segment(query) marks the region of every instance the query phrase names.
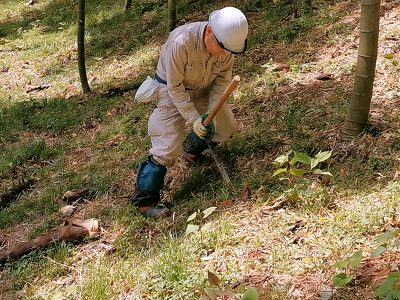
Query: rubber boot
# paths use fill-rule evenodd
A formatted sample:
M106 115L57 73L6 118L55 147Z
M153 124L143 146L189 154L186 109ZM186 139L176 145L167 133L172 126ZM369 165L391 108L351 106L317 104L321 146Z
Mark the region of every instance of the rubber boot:
M133 204L139 208L141 213L146 217L157 218L169 215L170 211L168 208L161 204L159 204L161 191L164 181L164 179L167 169L166 167L157 163L151 155L148 159L140 164L138 170L136 178L136 186L131 199Z
M189 135L184 139L182 146L182 157L186 160L192 164L196 166L206 166L212 162L211 158L202 154L202 152L208 148L206 141L197 136L195 132L191 131ZM214 145L218 145L218 143L213 143Z

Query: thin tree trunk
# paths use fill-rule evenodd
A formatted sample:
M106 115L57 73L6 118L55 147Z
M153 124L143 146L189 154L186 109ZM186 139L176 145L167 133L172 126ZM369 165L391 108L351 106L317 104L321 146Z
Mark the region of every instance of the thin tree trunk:
M168 0L168 25L169 31L170 31L174 30L176 22L176 0Z
M361 0L361 11L360 34L359 47L354 86L353 95L351 100L343 130L343 134L354 136L360 134L368 120L370 109L376 65L379 30L380 6L380 0Z
M127 10L131 7L132 1L133 0L125 0L124 11L127 12Z
M78 34L77 38L78 42L78 66L81 83L84 94L87 95L91 94L91 91L88 82L86 73L85 60L84 36L85 30L85 0L78 0Z

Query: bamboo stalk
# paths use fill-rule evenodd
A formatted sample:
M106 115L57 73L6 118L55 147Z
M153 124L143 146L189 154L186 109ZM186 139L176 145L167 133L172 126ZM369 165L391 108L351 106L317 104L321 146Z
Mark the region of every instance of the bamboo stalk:
M85 60L85 48L84 44L85 24L85 0L78 0L78 32L77 36L78 52L78 66L79 74L83 91L85 95L92 94L88 83L86 71Z
M169 31L171 31L175 29L176 21L176 0L168 0L168 25Z
M370 111L371 100L373 91L373 84L375 76L379 30L380 6L380 0L362 0L361 7L360 37L357 64L356 68L353 94L347 114L345 123L343 129L343 134L354 136L359 134L363 129L368 120L368 116Z

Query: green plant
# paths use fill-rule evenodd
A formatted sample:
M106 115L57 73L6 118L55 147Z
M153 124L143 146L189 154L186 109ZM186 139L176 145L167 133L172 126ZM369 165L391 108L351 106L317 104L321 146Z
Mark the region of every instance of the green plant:
M258 300L258 294L255 288L249 286L246 290L244 283L242 281L236 288L232 288L229 284L222 284L222 281L212 272L208 271L208 278L210 285L210 287L200 290L201 294L200 300L205 300L216 299L221 296L234 297L235 300Z
M330 172L323 171L315 167L320 163L330 158L332 151L319 152L315 157L311 157L304 153L300 153L295 151L289 150L286 154L278 156L274 161L274 163L282 168L275 171L272 176L275 176L279 174L288 174L280 180L287 179L290 181L290 175L301 178L308 172L312 172L313 174L322 175L333 176ZM297 169L298 163L309 165L309 170L298 168ZM281 167L285 166L284 168Z
M400 299L400 286L394 286L394 284L400 282L400 272L391 272L386 279L375 291L375 295L381 299L381 297L385 296L384 300ZM391 250L400 246L400 241L396 241L395 237L399 235L400 230L393 231L395 232L390 231L383 233L378 236L376 240L379 245L371 254L371 258L375 258L380 256L384 251ZM390 270L394 271L397 267L397 265L392 265Z
M189 235L190 234L198 231L203 232L208 231L211 227L211 222L209 222L205 224L200 228L200 225L194 224L188 224L186 230L185 235ZM203 219L205 219L209 216L215 211L217 207L210 207L208 208L202 212L203 214ZM187 222L190 222L196 219L196 218L200 213L200 211L199 211L192 214L188 217Z
M392 73L397 72L399 68L398 69L399 65L399 61L395 59L394 60L394 55L390 53L391 54L387 54L383 55L383 57L391 61L392 66L391 67L391 71Z
M339 273L333 276L333 283L332 287L334 288L340 286L345 285L351 281L353 279L354 275L347 275L348 273L356 270L356 268L361 261L362 257L362 250L360 250L356 252L351 256L345 260L338 260L338 261L334 263L332 267L342 269L344 268L347 271Z
M361 249L345 260L339 260L332 265L333 268L345 269L344 272L333 275L333 288L340 286L344 286L353 280L356 274L357 268L361 261L362 257L362 251ZM397 269L397 265L393 264L391 267L392 274L391 272L386 279L375 291L376 299L391 300L400 299L400 286L395 284L400 282L400 271L392 272ZM399 235L400 231L398 230L394 232L386 232L379 235L376 240L379 245L375 249L370 256L372 258L377 258L384 252L387 250L391 250L400 246L400 241L396 241L394 238Z

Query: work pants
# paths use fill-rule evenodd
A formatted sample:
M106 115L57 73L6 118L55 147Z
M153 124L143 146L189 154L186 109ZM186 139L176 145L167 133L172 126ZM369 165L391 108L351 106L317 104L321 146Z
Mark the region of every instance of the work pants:
M170 168L175 165L182 150L182 143L185 127L185 120L179 112L169 96L167 85L159 84L157 105L149 119L148 126L148 133L151 138L152 147L150 149L150 153L156 161L160 164ZM216 143L222 143L230 140L232 136L236 133L237 127L234 117L227 104L225 102L214 119L215 125L215 135L212 141ZM208 110L209 96L209 88L194 90L187 90L190 96L190 100L194 105L200 115L204 113Z

